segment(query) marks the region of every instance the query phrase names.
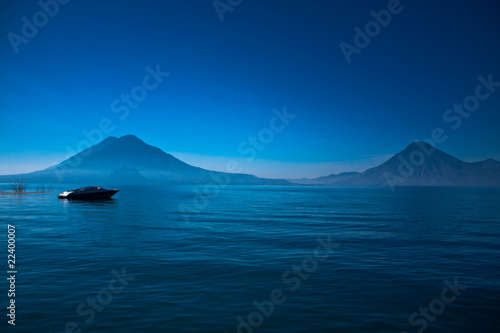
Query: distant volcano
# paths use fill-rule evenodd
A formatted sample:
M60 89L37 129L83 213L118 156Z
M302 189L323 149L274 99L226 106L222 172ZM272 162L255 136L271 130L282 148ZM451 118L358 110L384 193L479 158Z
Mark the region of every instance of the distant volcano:
M119 138L110 137L56 165L40 171L15 175L0 176L0 181L7 182L21 180L25 182L36 182L53 183L57 182L72 183L101 183L126 184L163 183L198 184L223 182L233 184L262 185L283 185L290 184L285 180L265 179L245 174L233 174L211 171L189 165L153 146L147 144L135 136L127 135Z
M157 148L149 145L133 135L127 135L119 138L110 137L56 165L43 170L24 174L0 176L0 182L11 182L21 180L25 182L44 183L63 182L67 183L116 184L152 184L157 183L202 184L223 182L229 184L254 185L288 185L292 183L301 184L340 186L455 186L500 186L500 162L492 159L471 163L465 162L443 152L424 142L414 142L382 164L361 173L349 172L312 179L284 180L259 178L253 175L216 172L192 166Z
M337 186L466 186L500 186L500 162L490 159L481 162L467 163L441 151L424 142L414 142L382 164L361 173L352 172L311 179L289 180L294 183Z

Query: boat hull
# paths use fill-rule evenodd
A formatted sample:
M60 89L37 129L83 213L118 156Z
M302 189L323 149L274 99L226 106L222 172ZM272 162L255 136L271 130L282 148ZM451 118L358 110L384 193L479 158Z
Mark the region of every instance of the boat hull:
M72 192L65 195L60 195L57 197L61 199L76 200L100 200L109 199L120 190L106 190L104 191L100 191L92 193L78 193Z

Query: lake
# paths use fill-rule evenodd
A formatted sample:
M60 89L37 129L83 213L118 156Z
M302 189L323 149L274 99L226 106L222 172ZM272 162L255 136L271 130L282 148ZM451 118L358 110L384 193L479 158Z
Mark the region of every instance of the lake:
M97 202L60 200L56 194L81 185L51 185L53 193L26 195L0 195L1 243L3 273L1 277L2 332L345 332L497 332L500 322L500 188L400 187L393 192L385 188L234 186L208 189L202 186L102 186L121 189L113 200ZM8 289L7 256L8 223L15 227L16 262L15 291L15 327L7 324ZM214 194L199 197L205 190Z

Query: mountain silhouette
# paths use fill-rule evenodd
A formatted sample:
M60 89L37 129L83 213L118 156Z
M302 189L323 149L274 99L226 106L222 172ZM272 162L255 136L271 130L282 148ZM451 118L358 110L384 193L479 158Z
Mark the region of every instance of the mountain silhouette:
M349 179L359 174L358 172L345 172L337 174L329 174L331 175L310 179L305 178L299 179L290 179L289 181L295 184L314 185L327 185L332 186L337 185L341 182L344 182Z
M309 184L348 186L387 186L391 187L400 186L500 186L500 162L490 159L484 161L469 163L458 159L424 142L414 142L382 164L361 173L346 173L317 178L310 180ZM298 181L303 184L308 183L303 180Z
M218 183L225 184L272 185L285 185L289 183L285 180L259 178L255 176L246 174L235 174L211 171L187 164L156 147L147 144L133 135L127 135L119 138L110 137L91 147L78 153L56 165L40 171L15 175L0 176L0 181L5 182L22 180L26 182L39 182L52 183L56 182L73 183L113 183L130 184L167 183L190 184Z
M147 144L132 134L120 138L110 137L91 147L78 153L58 164L43 170L24 174L0 176L0 182L8 182L19 181L41 183L53 183L57 182L74 183L142 184L168 183L185 184L206 184L211 183L253 185L280 185L299 184L341 186L376 186L380 187L415 186L500 186L500 162L492 159L471 163L460 160L424 142L414 142L382 164L361 173L355 172L348 172L311 179L302 179L288 180L259 178L253 175L218 172L192 166L180 160L156 147Z

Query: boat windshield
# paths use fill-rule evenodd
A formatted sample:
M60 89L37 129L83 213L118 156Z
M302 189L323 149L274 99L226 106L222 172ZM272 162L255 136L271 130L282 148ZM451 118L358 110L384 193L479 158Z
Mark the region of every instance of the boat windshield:
M73 192L76 191L93 190L101 190L102 188L98 186L89 186L81 188L73 190L72 190Z

